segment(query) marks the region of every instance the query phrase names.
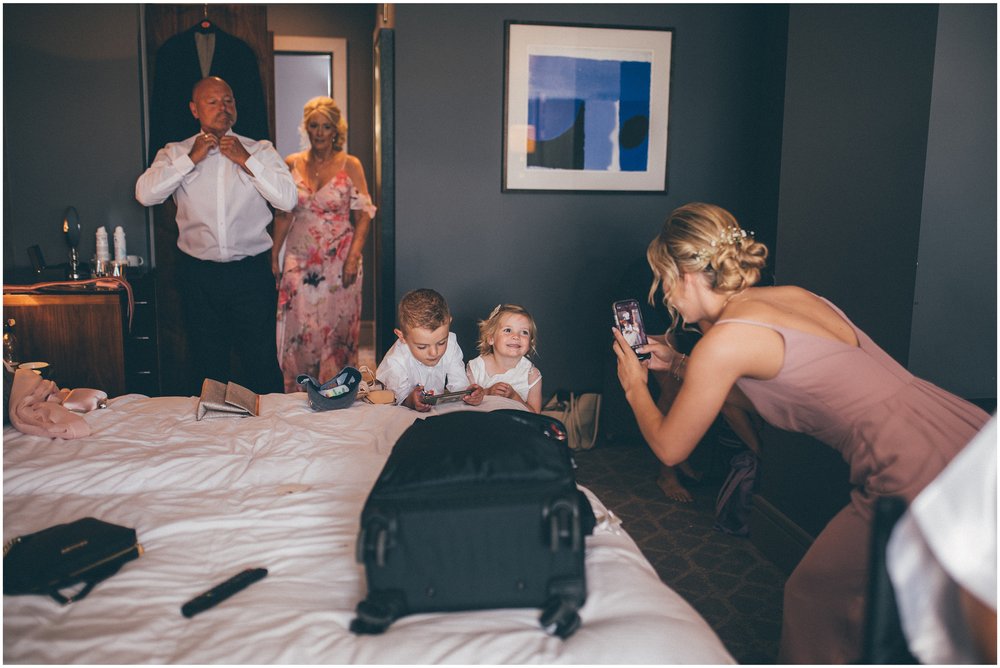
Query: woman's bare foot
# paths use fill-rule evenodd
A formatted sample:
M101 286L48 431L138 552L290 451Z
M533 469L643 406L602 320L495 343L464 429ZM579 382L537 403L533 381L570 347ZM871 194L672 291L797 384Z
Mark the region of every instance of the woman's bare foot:
M683 503L690 503L694 501L693 497L690 493L678 480L676 473L672 467L662 466L659 477L656 482L668 499Z

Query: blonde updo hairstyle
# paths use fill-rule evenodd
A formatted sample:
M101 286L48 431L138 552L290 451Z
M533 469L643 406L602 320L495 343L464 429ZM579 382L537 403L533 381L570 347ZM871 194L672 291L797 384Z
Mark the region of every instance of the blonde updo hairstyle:
M310 144L306 127L309 117L318 112L328 119L333 125L336 133L333 142L333 150L338 152L342 150L346 140L348 126L342 115L338 105L332 98L324 96L311 98L305 105L303 111L303 119L299 129L303 144L303 149L308 149Z
M498 304L487 319L478 322L479 334L478 350L481 355L493 354L493 346L489 340L495 338L500 328L502 317L507 314L523 315L529 322L529 355L536 355L537 327L534 319L525 307L515 304Z
M654 303L657 288L662 287L664 304L670 313L672 321L670 331L675 330L679 315L669 302L671 293L683 273L704 273L712 289L723 294L732 294L758 283L768 254L767 247L741 228L735 218L726 210L715 205L700 203L689 203L674 210L667 219L660 233L647 247L647 260L654 274L654 279L648 297L650 304Z

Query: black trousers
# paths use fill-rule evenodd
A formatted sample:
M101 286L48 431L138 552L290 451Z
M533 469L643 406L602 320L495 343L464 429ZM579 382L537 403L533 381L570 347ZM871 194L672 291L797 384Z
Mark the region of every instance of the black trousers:
M271 271L271 250L258 255L233 262L214 262L197 259L179 251L179 284L194 372L192 395L200 394L202 380L207 377L223 382L234 381L258 393L282 393L284 388L276 348L276 319L277 297L275 280ZM237 363L234 369L232 362L234 352Z

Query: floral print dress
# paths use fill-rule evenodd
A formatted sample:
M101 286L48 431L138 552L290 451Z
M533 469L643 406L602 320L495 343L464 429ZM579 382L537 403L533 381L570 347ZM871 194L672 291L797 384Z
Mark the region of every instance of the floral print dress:
M286 393L300 391L295 377L307 373L322 382L334 377L344 366L357 366L363 268L359 266L358 278L349 288L342 285L342 270L354 236L351 211L360 209L374 218L375 209L369 197L358 192L348 174L342 170L316 192L297 170L293 170L298 192L298 200L285 242L283 269L279 286L277 321L277 344Z

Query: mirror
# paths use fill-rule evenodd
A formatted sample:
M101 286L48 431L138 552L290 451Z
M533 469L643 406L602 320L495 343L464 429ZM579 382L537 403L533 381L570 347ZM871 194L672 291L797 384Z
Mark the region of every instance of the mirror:
M66 242L70 249L70 257L69 268L67 274L67 278L71 280L78 280L82 278L79 267L77 248L80 242L81 232L81 228L78 214L75 207L70 206L65 209L63 223L63 231L66 237Z

